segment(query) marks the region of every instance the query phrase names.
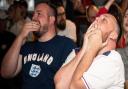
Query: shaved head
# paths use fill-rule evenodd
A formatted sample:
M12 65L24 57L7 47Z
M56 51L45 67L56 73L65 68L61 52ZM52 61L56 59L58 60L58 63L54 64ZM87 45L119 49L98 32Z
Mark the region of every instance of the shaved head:
M97 26L99 30L100 29L102 32L102 34L103 42L107 40L111 34L112 33L114 33L118 35L119 31L119 27L116 19L113 15L109 14L104 14L100 16L96 18L97 19L93 22L91 26L93 27L94 25L94 27ZM113 38L116 39L117 39L117 37Z

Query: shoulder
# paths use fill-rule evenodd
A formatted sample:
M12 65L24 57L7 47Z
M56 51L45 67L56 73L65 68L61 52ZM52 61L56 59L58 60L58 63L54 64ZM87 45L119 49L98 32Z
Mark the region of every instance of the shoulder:
M116 51L115 50L111 50L109 54L105 55L104 56L105 53L99 57L97 58L99 58L98 61L101 61L101 59L104 64L113 66L114 69L114 67L117 68L122 67L123 69L123 65L124 65L120 54ZM120 66L119 67L119 65L120 65Z
M24 55L33 50L34 50L35 46L34 48L35 41L33 42L27 42L22 45L20 52L20 54ZM36 47L38 47L37 45Z
M110 57L114 59L121 59L121 55L116 51L115 50L111 50L109 55L107 56Z
M66 25L74 25L75 27L75 23L70 20L66 19Z
M110 50L110 51L105 52L101 55L104 55L104 57L109 57L114 59L117 58L121 58L121 56L118 52L114 50Z
M109 65L115 66L122 65L123 67L123 64L121 56L117 51L113 50L106 52L101 55L99 55L95 58L94 63L98 63L101 64L99 63L106 65L104 64Z
M65 42L70 42L75 44L75 42L72 42L74 41L69 38L65 36L63 36L57 35L56 37L57 39L62 41Z
M61 36L57 35L57 40L58 38L57 43L58 41L61 45L62 47L62 43L64 47L76 48L77 47L75 42L71 39L65 36Z
M27 46L27 48L32 47L34 46L31 46L35 44L39 42L37 41L28 41L26 42L24 43L26 44L23 44L22 48L26 48Z

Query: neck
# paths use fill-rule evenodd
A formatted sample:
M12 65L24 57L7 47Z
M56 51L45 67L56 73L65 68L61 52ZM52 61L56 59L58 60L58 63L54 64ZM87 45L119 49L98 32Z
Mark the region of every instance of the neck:
M49 26L48 30L49 31L44 34L43 33L43 37L42 35L38 40L42 42L45 42L52 39L56 34L56 31L54 26Z
M103 54L105 52L113 50L116 48L116 42L114 41L110 41L112 42L107 43L107 45L103 48L100 50L98 54Z

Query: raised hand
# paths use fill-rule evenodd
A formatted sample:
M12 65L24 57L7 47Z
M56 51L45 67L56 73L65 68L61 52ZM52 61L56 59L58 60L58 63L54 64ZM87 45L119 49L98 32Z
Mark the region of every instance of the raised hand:
M84 39L83 46L85 50L86 48L86 51L94 49L97 49L98 50L102 48L102 43L103 45L102 40L102 33L98 25L96 24L92 24L89 28L84 37Z
M21 32L20 36L24 39L27 37L30 32L34 32L39 31L40 27L40 23L36 21L28 21L30 22L26 22L23 27Z

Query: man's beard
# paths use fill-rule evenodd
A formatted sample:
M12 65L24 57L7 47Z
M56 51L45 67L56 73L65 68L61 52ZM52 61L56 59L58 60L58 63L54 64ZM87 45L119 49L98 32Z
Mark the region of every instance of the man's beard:
M40 38L41 36L47 32L48 32L48 25L43 25L45 26L41 27L39 31L34 31L33 33L36 38Z
M66 26L66 23L67 22L63 21L57 24L57 28L60 28L58 29L62 31L65 30Z

